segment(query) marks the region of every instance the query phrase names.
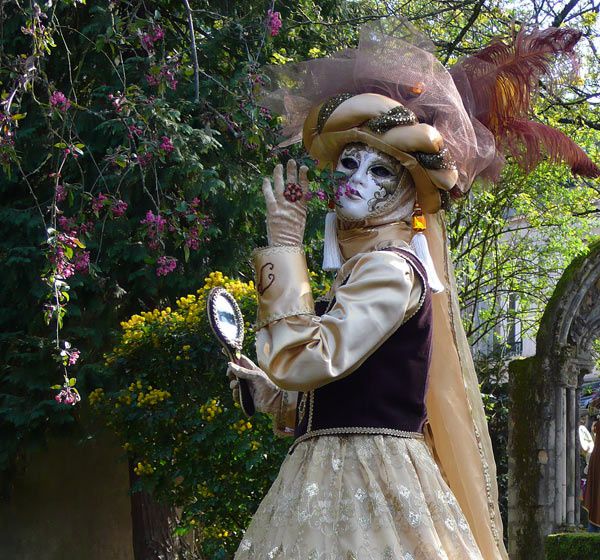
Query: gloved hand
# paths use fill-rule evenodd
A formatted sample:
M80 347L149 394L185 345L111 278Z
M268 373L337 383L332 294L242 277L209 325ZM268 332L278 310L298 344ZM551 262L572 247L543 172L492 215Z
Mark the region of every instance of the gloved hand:
M242 354L239 365L233 362L229 362L227 372L229 378L234 400L239 403L239 383L238 378L247 380L250 391L256 410L260 412L271 414L279 414L281 403L281 396L282 390L272 383L265 373L247 357Z
M269 178L264 178L262 187L267 207L267 218L266 216L268 242L270 246L285 245L302 245L306 220L307 208L306 194L308 190L308 168L304 166L300 167L299 176L296 162L291 158L287 164L287 176L284 181L283 167L280 163L274 169L273 178L275 188L273 192Z

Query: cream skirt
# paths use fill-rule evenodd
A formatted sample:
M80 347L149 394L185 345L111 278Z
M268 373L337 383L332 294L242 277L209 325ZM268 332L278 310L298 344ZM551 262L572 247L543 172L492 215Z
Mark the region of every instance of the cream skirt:
M483 560L469 527L454 496L449 489L423 440L385 436L354 435L350 436L321 436L300 443L291 455L287 455L277 478L256 512L235 556L235 560L471 560Z

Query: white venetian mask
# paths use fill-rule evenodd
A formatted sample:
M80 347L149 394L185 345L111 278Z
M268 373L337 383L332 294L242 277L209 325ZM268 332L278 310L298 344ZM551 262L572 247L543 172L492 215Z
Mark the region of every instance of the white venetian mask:
M404 169L400 163L392 157L380 151L363 144L349 144L344 149L338 160L336 171L344 173L348 180L339 188L336 198L336 211L339 217L349 221L362 220L374 215L378 215L391 199L398 188Z

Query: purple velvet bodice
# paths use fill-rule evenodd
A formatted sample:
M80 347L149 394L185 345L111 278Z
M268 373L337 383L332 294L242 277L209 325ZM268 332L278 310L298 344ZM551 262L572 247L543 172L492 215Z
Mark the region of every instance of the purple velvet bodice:
M412 253L398 248L388 248L403 257L415 270L423 285L424 290L418 311L404 323L370 356L352 373L345 377L318 388L305 395L299 395L299 409L297 415L296 438L322 434L321 430L337 433L368 433L421 432L426 419L425 399L431 351L432 329L432 315L431 292L427 286L425 272L421 263Z

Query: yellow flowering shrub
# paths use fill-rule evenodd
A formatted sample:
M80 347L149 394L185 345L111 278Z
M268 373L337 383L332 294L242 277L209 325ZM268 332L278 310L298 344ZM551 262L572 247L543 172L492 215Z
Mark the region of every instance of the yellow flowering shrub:
M138 462L134 469L135 474L139 476L147 475L151 475L154 471L154 469L149 463L145 462Z
M232 278L218 271L209 274L196 292L177 298L173 305L137 313L121 323L120 335L112 351L103 358L113 384L95 389L88 396L90 404L102 414L123 440L123 449L134 465L134 472L139 478L138 484L182 510L182 524L178 531L196 527L208 544L206 549L233 551L251 515L276 475L290 443L273 436L271 417L260 414L245 418L238 404L233 402L226 372L227 362L209 326L206 314L207 296L212 288L224 287L235 297L245 317L246 332L243 352L254 359L254 333L252 327L256 312L257 300L254 283ZM325 287L316 274L310 274L316 296L321 295Z
M200 414L205 421L209 422L213 420L219 414L223 412L223 409L220 405L218 399L212 399L207 403L203 404L200 408Z
M247 303L252 302L257 303L254 281L244 282L224 276L222 272L216 271L211 273L205 279L204 286L195 293L176 299L176 308L167 307L163 310L158 309L133 315L129 320L121 322L122 334L120 342L113 350L112 354L105 356L106 362L109 366L120 356L124 356L151 341L155 346L157 341L155 327L160 326L172 332L197 328L204 324L204 317L206 313L206 298L211 289L215 287L222 287L226 289L239 301ZM191 348L191 344L185 344L181 348L180 358L186 358ZM247 327L251 323L246 321Z

